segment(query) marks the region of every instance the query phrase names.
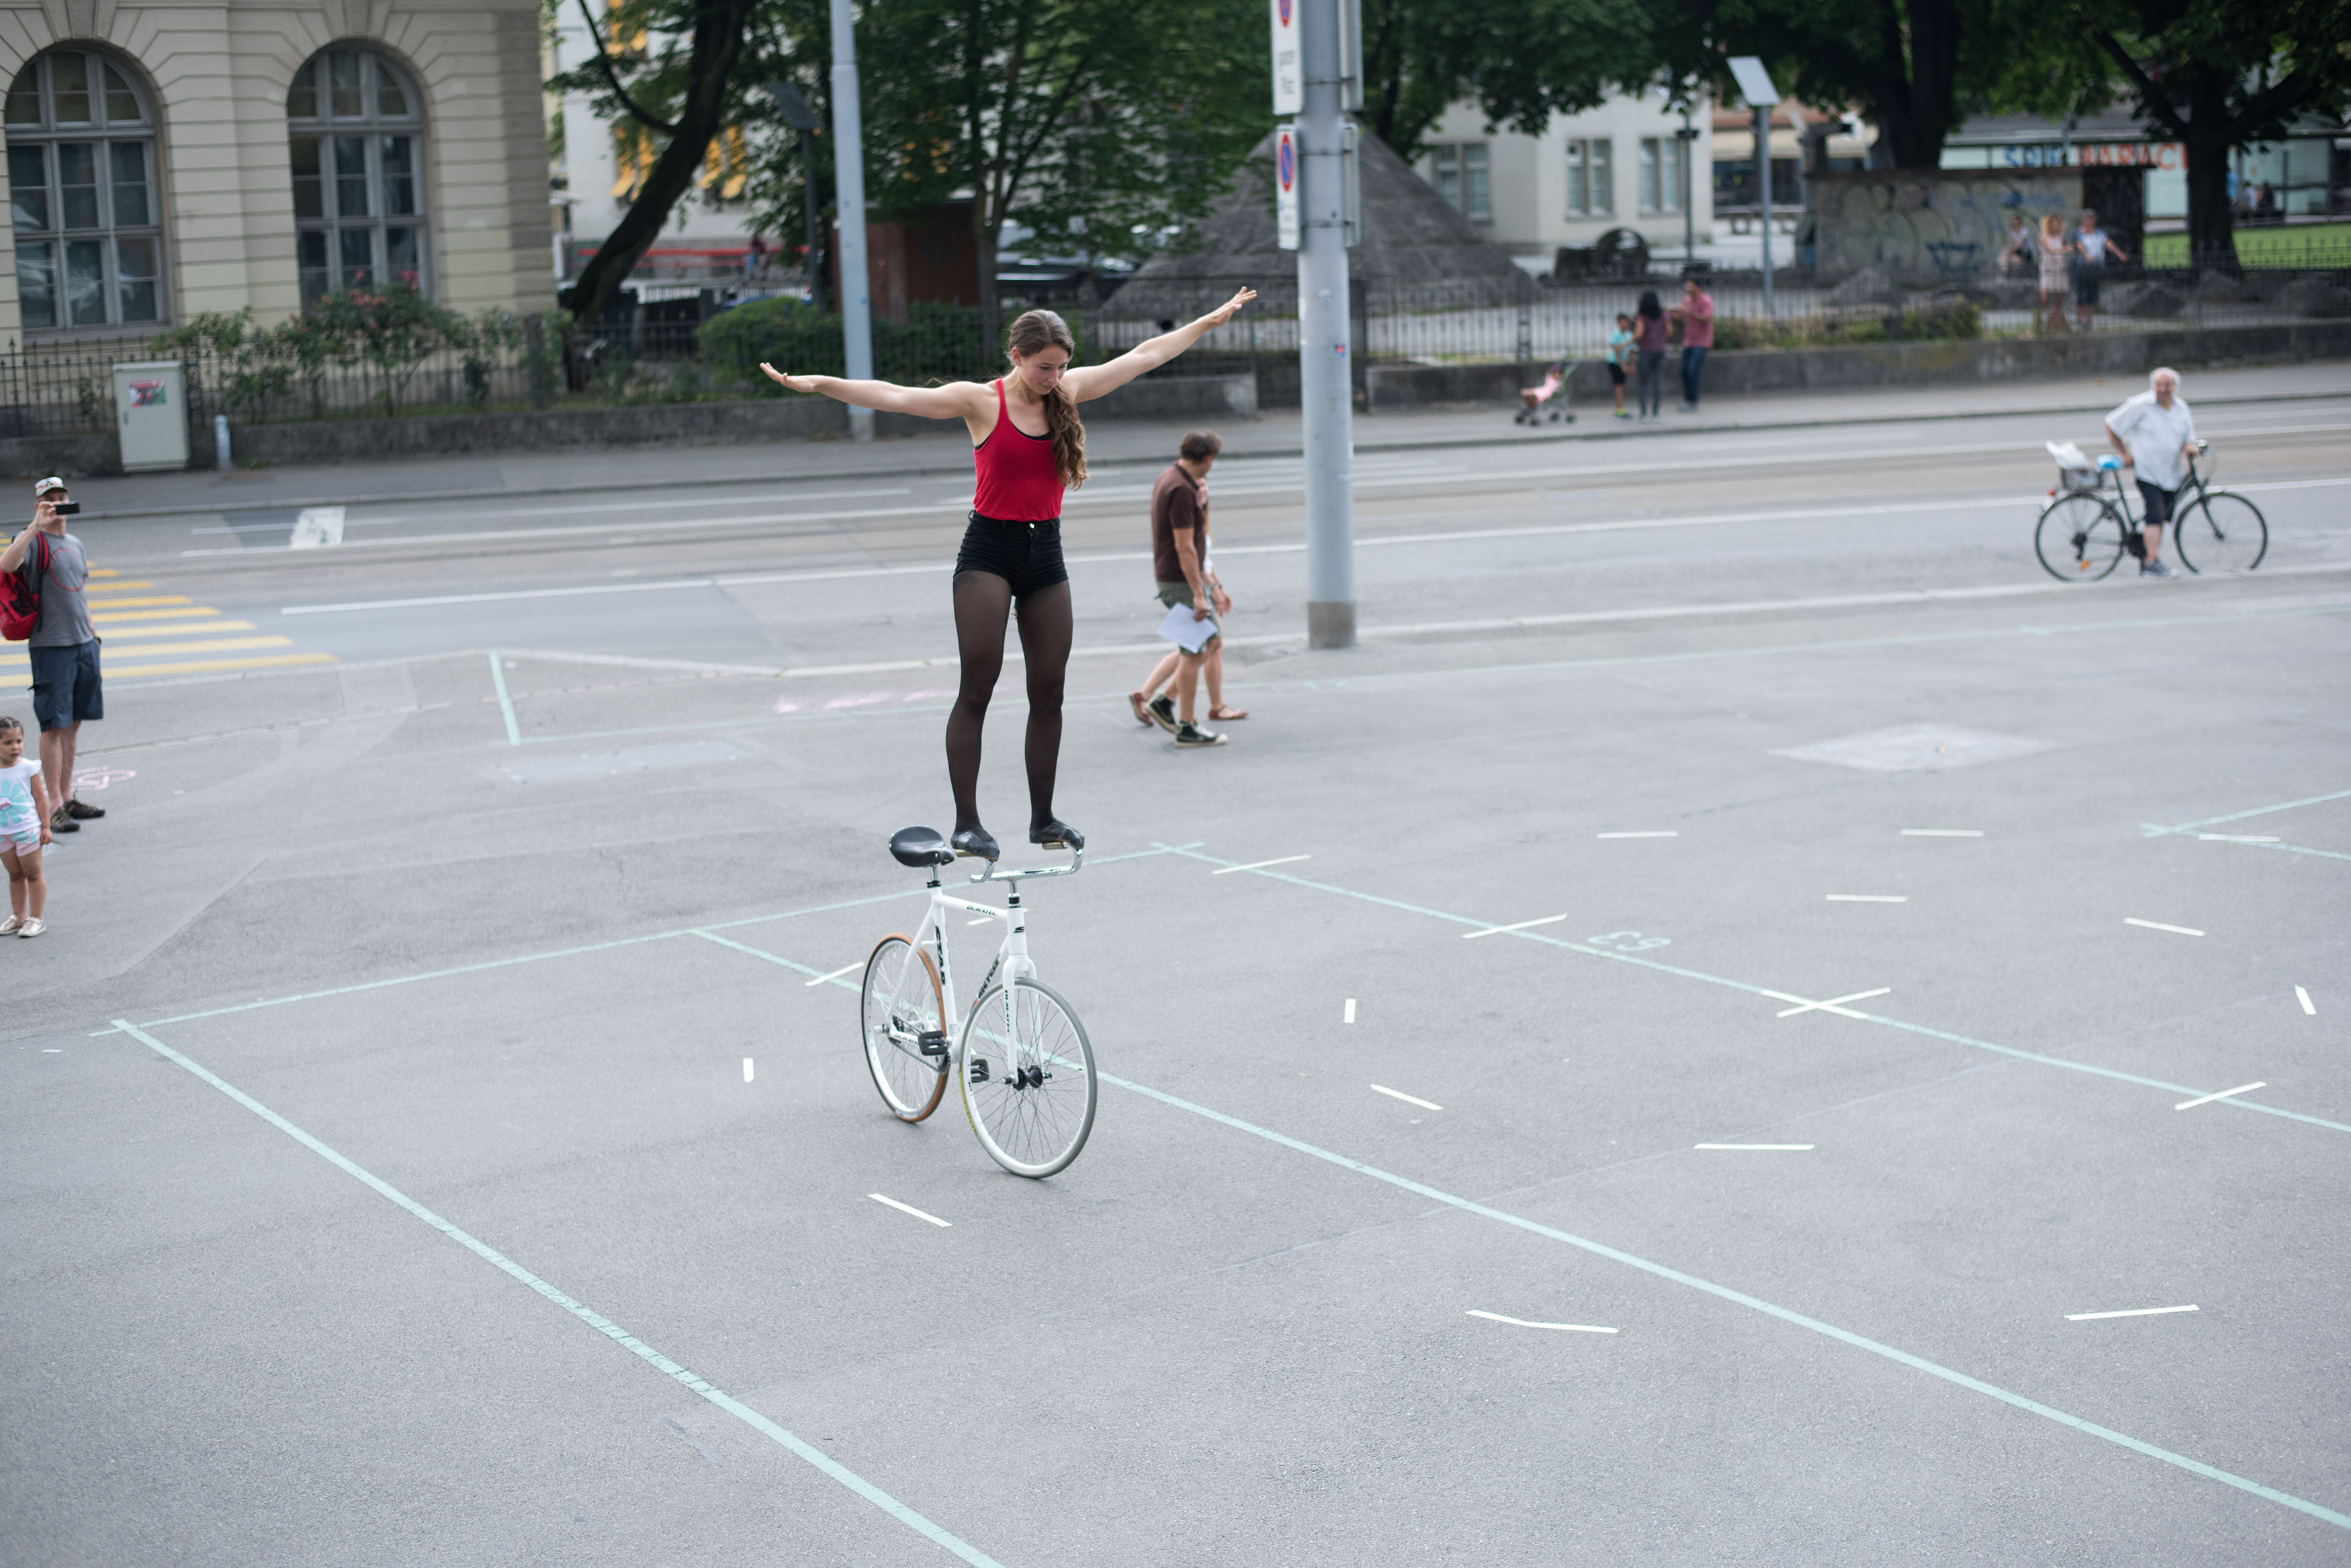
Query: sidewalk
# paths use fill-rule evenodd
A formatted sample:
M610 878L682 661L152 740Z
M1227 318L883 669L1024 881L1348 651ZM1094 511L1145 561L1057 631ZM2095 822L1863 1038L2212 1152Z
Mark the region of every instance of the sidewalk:
M216 473L208 472L87 479L74 484L89 517L435 500L970 472L968 439L959 426L943 425L936 435L859 443L813 440L764 445L514 454ZM1707 403L1693 416L1669 412L1655 425L1613 421L1604 401L1580 405L1576 424L1514 425L1511 407L1418 409L1356 416L1353 428L1358 453L1489 445L1657 440L1700 431L1785 430L2028 414L2102 413L2143 388L2137 378L2102 378L1998 386L1965 385L1727 398ZM2351 396L2351 362L2191 373L2182 392L2194 408ZM1088 428L1092 465L1165 462L1190 423L1155 421L1100 421ZM1228 458L1292 458L1301 453L1302 421L1295 410L1280 410L1253 421L1216 421ZM29 514L29 491L19 501Z

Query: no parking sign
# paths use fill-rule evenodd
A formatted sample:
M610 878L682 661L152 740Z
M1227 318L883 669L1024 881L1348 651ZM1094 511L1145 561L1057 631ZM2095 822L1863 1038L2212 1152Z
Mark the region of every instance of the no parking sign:
M1285 126L1277 131L1276 165L1278 245L1281 249L1294 251L1300 249L1300 221L1298 151L1295 127Z

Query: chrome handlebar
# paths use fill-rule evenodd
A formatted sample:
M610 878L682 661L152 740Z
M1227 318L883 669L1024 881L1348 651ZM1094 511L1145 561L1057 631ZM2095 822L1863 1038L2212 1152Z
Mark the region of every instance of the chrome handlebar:
M1014 882L1026 878L1075 875L1082 867L1082 849L1071 849L1071 864L1066 867L1019 868L1008 870L993 868L970 876L969 883Z

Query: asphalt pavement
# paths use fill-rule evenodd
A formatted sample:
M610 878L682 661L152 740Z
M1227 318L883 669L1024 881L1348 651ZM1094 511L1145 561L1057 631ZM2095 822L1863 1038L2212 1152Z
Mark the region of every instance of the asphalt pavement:
M1305 649L1298 466L1270 421L1238 429L1210 482L1219 570L1233 588L1229 745L1181 753L1125 705L1158 649L1141 519L1161 432L1107 426L1067 524L1078 617L1060 804L1091 838L1084 872L1031 891L1028 933L1042 974L1083 1016L1103 1078L1096 1133L1067 1173L1029 1183L991 1166L951 1104L917 1128L885 1115L857 1052L855 968L878 937L919 919L921 882L882 850L895 827L947 822L938 732L956 679L944 578L969 490L925 448L654 454L85 485L104 581L110 717L83 732L83 797L111 810L52 853L50 931L15 942L3 1118L0 1560L35 1563L1552 1564L2336 1563L2351 1542L2351 1395L2340 1217L2349 1198L2351 452L2344 367L2189 379L2220 477L2268 514L2272 556L2250 574L2060 584L2032 558L2053 439L2093 443L2105 389L2011 389L2006 410L1883 397L1821 421L1548 439L1451 414L1358 452L1360 647ZM1017 661L991 716L982 806L1009 839L1021 808ZM955 947L966 996L988 951Z

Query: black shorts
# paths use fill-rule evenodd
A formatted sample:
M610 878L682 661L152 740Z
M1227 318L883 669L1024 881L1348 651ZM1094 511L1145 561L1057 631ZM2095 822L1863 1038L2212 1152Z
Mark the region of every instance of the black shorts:
M956 576L974 570L998 576L1008 583L1016 601L1037 591L1069 581L1061 547L1059 519L1033 522L1013 522L988 518L974 512L956 561Z
M1626 375L1623 365L1611 360L1607 367L1612 385L1621 387L1626 383Z
M2076 266L2073 280L2076 306L2095 307L2100 303L2100 286L2102 278L2102 267L2086 265Z
M28 650L36 720L42 732L70 728L83 722L102 720L103 705L99 642L95 639L77 645L29 647Z
M2176 511L2177 490L2162 488L2141 479L2136 482L2143 502L2144 524L2150 526L2160 526L2171 521Z

